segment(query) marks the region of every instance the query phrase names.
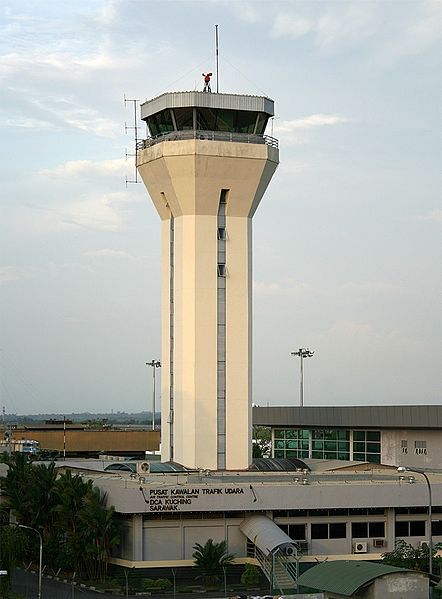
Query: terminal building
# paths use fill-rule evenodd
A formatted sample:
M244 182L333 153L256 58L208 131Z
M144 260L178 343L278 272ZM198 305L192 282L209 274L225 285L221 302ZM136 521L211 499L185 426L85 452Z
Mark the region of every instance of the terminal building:
M401 405L390 406L280 407L253 407L253 421L255 425L271 427L272 450L271 455L276 458L307 458L331 460L351 460L397 466L404 466L442 470L442 405Z

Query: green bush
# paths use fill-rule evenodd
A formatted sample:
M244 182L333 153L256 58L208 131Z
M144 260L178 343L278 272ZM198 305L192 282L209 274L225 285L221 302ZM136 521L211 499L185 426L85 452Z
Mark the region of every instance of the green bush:
M142 591L146 591L150 589L155 586L155 582L153 579L147 578L143 578L140 585Z
M153 586L160 588L164 590L170 589L173 586L171 581L168 579L163 578L159 578L154 581Z
M241 583L247 586L251 586L258 585L260 581L260 571L258 567L252 564L246 564L243 572L241 576Z

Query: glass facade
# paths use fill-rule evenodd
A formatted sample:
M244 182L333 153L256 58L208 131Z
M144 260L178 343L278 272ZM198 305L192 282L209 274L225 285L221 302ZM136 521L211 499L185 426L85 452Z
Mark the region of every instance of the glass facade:
M290 429L279 428L274 430L273 454L274 458L306 458L340 460L350 460L377 463L381 462L381 431L374 431L335 429Z
M380 431L371 431L355 430L353 433L353 459L356 461L366 461L376 463L380 463L381 445L381 438Z
M195 107L184 107L182 108L167 109L150 116L147 119L147 123L151 136L154 137L176 130L181 131L194 129L199 130L254 134L263 135L266 127L269 116L265 113L250 111L235 110Z
M299 429L275 429L274 434L274 458L309 458L309 430Z
M316 429L311 431L312 437L312 448L311 457L319 459L333 459L350 460L350 434L348 430L330 429L320 430L322 429Z

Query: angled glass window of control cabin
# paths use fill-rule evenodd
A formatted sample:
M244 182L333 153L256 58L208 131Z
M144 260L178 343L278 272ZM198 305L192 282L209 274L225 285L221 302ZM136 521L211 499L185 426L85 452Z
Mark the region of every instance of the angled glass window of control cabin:
M264 134L269 118L273 116L273 101L265 97L236 95L232 94L208 94L201 92L176 92L164 94L141 105L141 117L146 123L149 135L148 139L139 142L138 149L142 149L159 141L195 138L238 141L244 141L250 143L266 143L277 148L277 141L273 138Z

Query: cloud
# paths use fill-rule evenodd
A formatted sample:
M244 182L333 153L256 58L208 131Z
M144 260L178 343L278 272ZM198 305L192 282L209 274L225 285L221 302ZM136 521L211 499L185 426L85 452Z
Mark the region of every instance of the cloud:
M412 289L386 281L374 280L375 281L348 282L341 286L341 290L345 295L360 296L368 296L399 297L399 296L403 297L411 295L415 293Z
M274 133L290 133L297 130L303 130L326 126L335 125L349 122L347 119L338 115L318 114L314 114L302 118L286 121L281 120L274 123Z
M121 209L122 199L127 194L117 192L107 194L82 196L76 199L60 201L55 207L39 207L33 206L34 211L32 222L34 228L43 231L53 231L68 230L74 228L82 228L87 230L115 232L125 228L125 220Z
M271 33L273 37L279 37L288 36L292 38L297 38L303 36L312 31L315 26L314 20L297 16L284 12L276 15L272 26Z
M33 274L31 270L19 267L10 265L6 266L0 267L0 283L6 283L31 278Z
M317 45L323 49L342 49L351 45L360 44L366 39L372 37L376 32L379 26L377 22L377 17L373 3L346 3L329 10L318 18L315 30L315 40Z
M438 224L442 224L442 209L435 209L425 214L420 215L416 215L413 220L423 222L428 222Z
M284 9L280 8L281 4L275 3L268 17L271 24L270 35L274 38L289 38L295 40L309 36L311 43L323 52L335 54L346 51L351 47L362 47L370 58L374 58L379 67L387 67L411 55L418 55L429 50L441 37L440 23L442 4L436 0L423 1L403 3L399 12L395 3L375 2L338 2L314 3L284 2Z
M122 258L126 258L134 261L134 257L130 254L124 251L120 250L116 250L109 248L101 248L103 249L94 250L86 252L82 255L89 257L106 257L115 258L113 257Z
M271 282L257 281L253 280L253 292L258 295L267 296L288 296L297 299L302 299L307 296L309 296L316 292L313 286L305 282L298 282L290 280L287 280L283 282Z
M126 159L114 159L110 160L99 161L79 160L68 161L58 166L51 169L44 169L38 174L52 178L73 178L103 176L112 175L116 174L122 177L127 169L128 165Z
M405 332L388 326L378 326L364 320L357 320L343 319L335 322L318 336L318 345L325 348L336 346L336 340L339 339L341 354L347 353L353 358L364 353L370 360L384 362L391 359L391 355L397 353L401 355L405 353L411 354L417 350L427 352L429 347L425 342Z

